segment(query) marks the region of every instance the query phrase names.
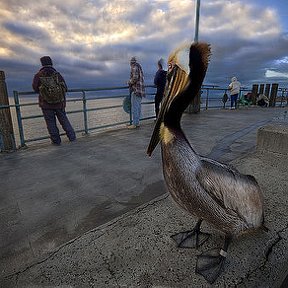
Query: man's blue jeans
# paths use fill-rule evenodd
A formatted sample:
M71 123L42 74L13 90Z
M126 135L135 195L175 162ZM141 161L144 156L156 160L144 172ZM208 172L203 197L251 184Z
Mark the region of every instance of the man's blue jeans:
M138 96L134 93L132 93L131 96L131 100L132 120L133 118L132 124L136 126L140 125L141 109L142 96Z
M60 144L61 140L59 130L56 123L56 116L67 136L70 141L74 141L76 138L75 132L67 117L65 110L66 109L42 109L43 114L46 124L52 143L56 144Z
M235 95L231 95L231 109L235 104L235 108L237 108L237 104L238 94L233 94Z

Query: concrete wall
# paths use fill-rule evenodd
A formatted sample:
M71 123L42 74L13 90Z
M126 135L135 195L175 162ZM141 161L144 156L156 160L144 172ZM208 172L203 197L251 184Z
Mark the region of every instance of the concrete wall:
M288 155L288 123L273 123L258 129L257 138L257 151L262 152L266 152L264 151L278 153L285 155Z

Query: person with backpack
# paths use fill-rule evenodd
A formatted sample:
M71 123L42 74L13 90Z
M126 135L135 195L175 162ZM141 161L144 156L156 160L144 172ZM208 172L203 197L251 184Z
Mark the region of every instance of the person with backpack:
M64 79L60 73L53 67L52 59L48 56L44 56L39 59L43 67L34 75L32 86L35 92L39 93L39 105L42 111L50 137L52 144L57 145L61 145L61 139L60 135L59 130L56 123L56 116L66 134L68 138L71 142L76 140L76 135L74 130L70 122L67 117L65 110L66 104L66 99L65 95L67 90L67 86Z
M158 62L158 69L155 75L154 80L154 85L156 86L157 90L155 96L155 108L156 118L158 117L159 111L159 107L161 102L163 98L166 82L167 70L166 72L163 68L163 59L161 58Z

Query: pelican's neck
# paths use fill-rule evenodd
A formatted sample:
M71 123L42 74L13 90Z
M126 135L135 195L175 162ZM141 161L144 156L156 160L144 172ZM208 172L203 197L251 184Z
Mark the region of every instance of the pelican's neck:
M190 147L194 153L195 153L194 149L191 146L185 135L182 130L180 126L176 128L174 127L169 127L162 122L160 129L160 138L163 146L169 146L178 143L182 146L182 145L186 145Z
M189 142L181 129L176 129L173 127L168 127L162 123L160 130L162 153L163 164L166 168L171 167L167 170L174 170L175 167L190 167L191 172L195 167L198 167L199 163L199 157ZM184 170L187 168L183 168Z

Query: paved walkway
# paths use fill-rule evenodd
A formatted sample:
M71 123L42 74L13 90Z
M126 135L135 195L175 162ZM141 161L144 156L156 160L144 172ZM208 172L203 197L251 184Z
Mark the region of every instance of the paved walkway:
M119 129L78 139L76 143L64 142L62 146L41 145L13 153L0 155L0 230L0 287L186 287L210 287L201 276L194 274L196 255L204 249L222 244L223 237L207 225L202 226L213 235L205 246L200 249L182 250L176 248L169 236L177 231L191 228L196 221L177 207L166 193L162 173L160 150L159 146L150 159L145 153L153 127L153 123L146 123L138 130ZM213 287L281 287L288 265L288 216L287 212L288 196L287 166L288 157L275 153L255 153L256 135L258 128L282 116L285 108L274 109L244 108L239 110L212 110L182 117L183 129L197 153L231 164L244 173L255 175L262 188L265 198L266 226L271 230L267 233L247 236L235 240L231 246L225 271Z

